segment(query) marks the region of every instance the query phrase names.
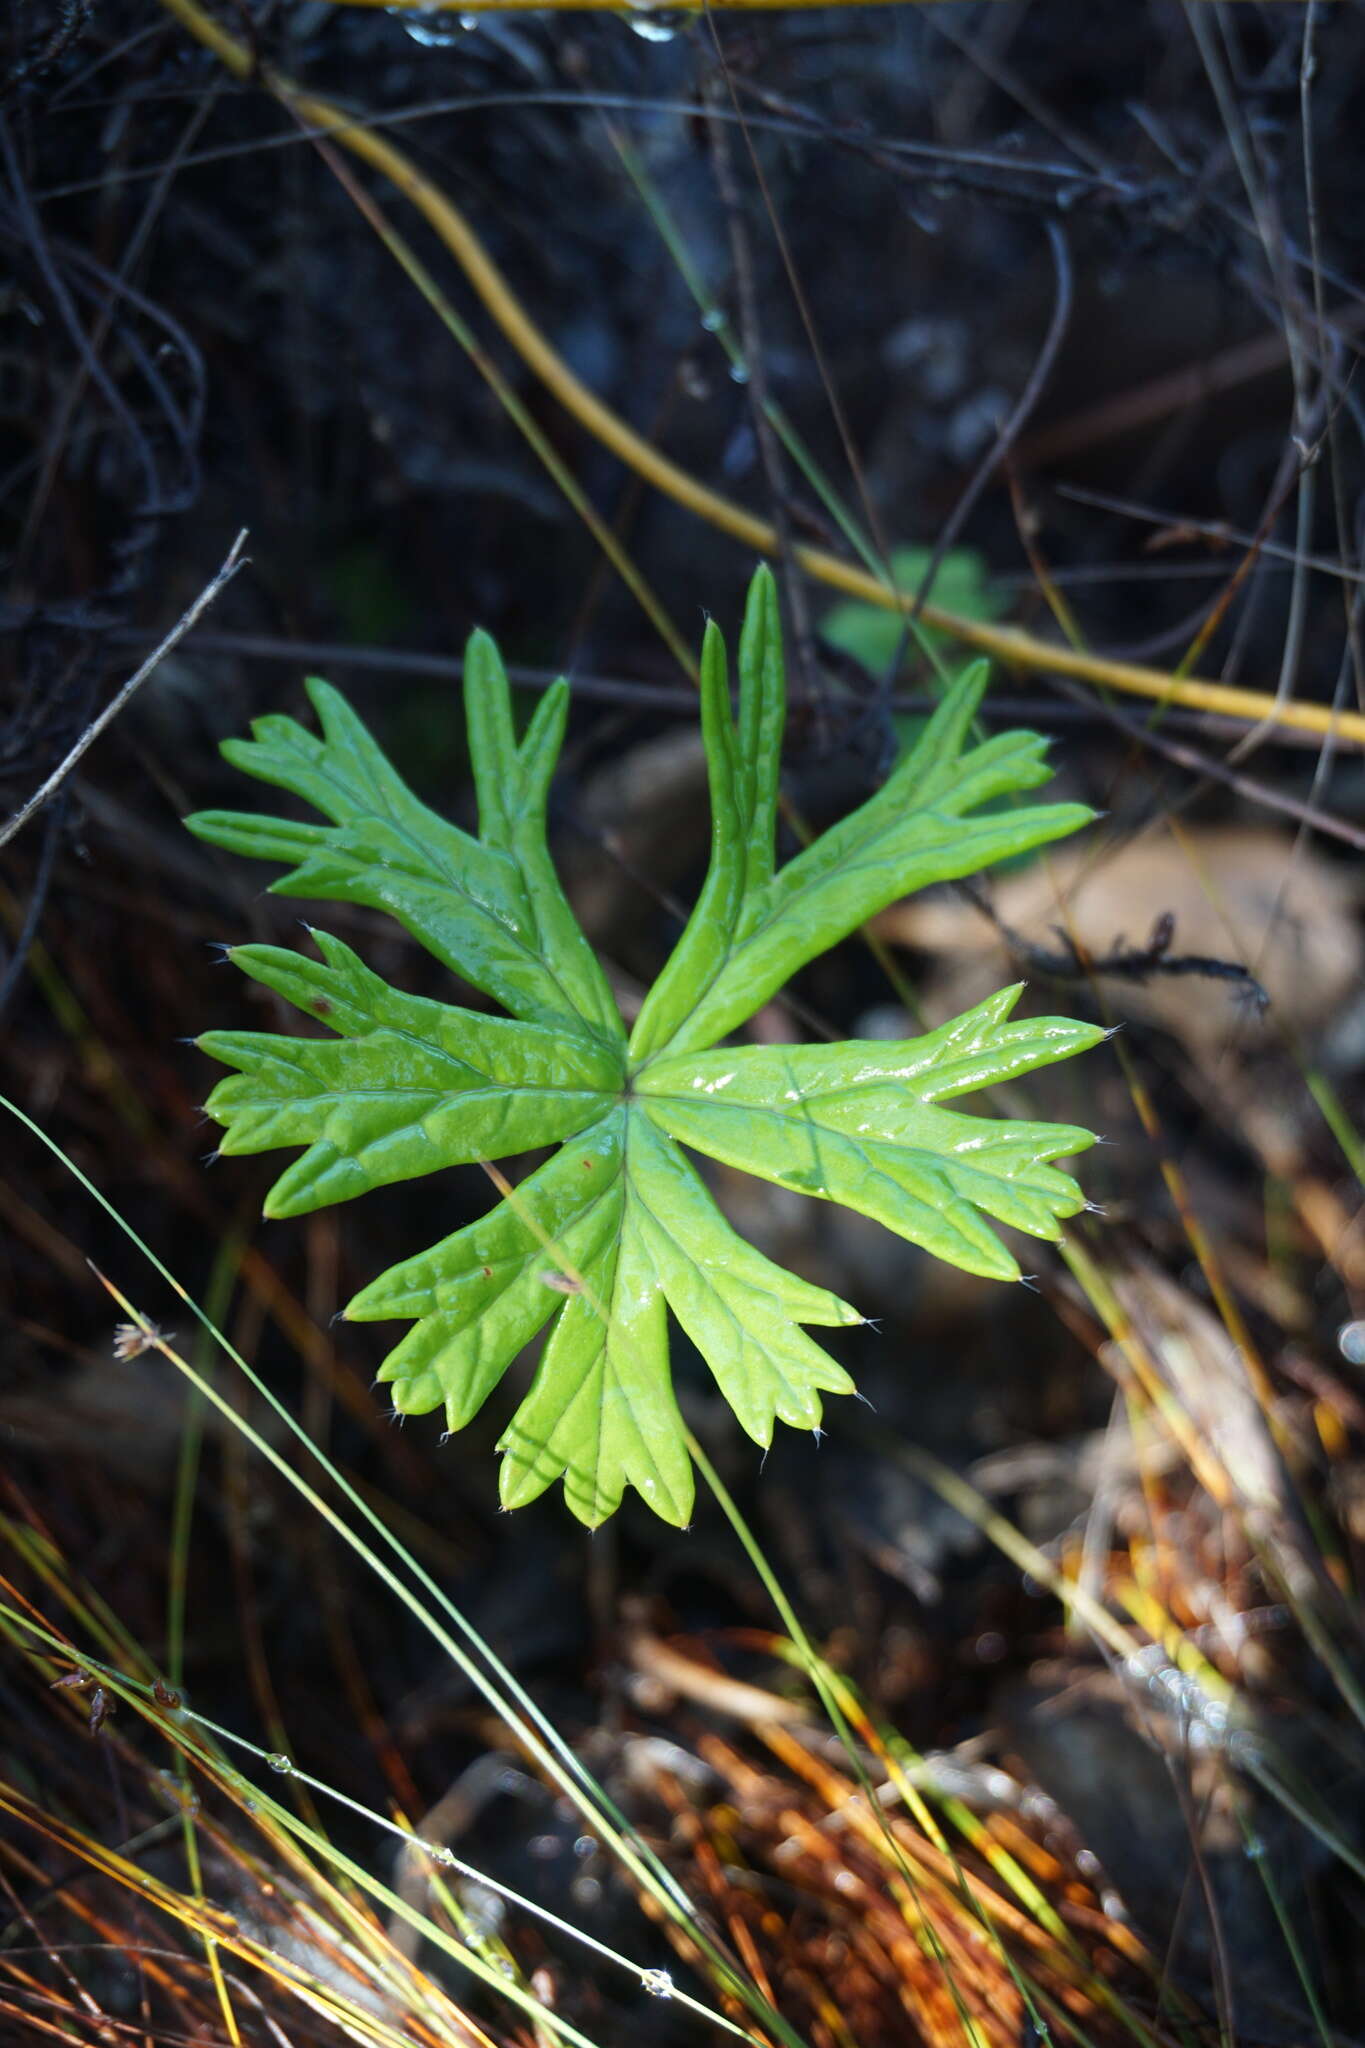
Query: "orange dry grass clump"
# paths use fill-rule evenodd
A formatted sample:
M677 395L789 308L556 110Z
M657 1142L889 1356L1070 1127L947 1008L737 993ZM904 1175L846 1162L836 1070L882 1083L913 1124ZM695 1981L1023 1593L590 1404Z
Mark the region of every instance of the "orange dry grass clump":
M1040 1839L1037 1824L999 1811L978 1822L963 1809L941 1829L911 1792L909 1812L896 1792L897 1771L870 1804L831 1737L812 1742L773 1721L755 1731L769 1754L760 1761L714 1733L697 1736L695 1753L712 1771L718 1795L702 1803L664 1770L654 1788L671 1815L671 1840L695 1894L776 2007L822 2048L888 2048L911 2041L932 2048L974 2038L986 2048L1013 2048L1034 2025L1067 2033L1068 2015L1097 2043L1127 2037L1117 2018L1125 1993L1149 1988L1140 1945L1122 1923L1106 1915L1090 1886Z

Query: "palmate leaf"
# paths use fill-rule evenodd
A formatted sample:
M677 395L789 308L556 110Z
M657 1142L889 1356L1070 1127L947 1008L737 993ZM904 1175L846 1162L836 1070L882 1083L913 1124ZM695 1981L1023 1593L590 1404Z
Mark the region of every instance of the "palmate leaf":
M477 838L447 823L415 798L337 692L310 682L321 740L286 717L258 720L253 741L224 748L233 763L313 804L328 824L205 812L187 822L204 840L293 865L275 889L386 909L506 1017L408 995L389 987L336 938L314 933L321 960L263 945L236 948L229 957L330 1032L329 1037L212 1031L199 1043L234 1071L209 1097L229 1154L304 1147L267 1197L267 1213L286 1217L451 1165L559 1146L483 1217L372 1280L347 1307L350 1320L411 1323L380 1371L402 1413L444 1409L452 1431L469 1422L528 1343L548 1332L532 1383L501 1437L503 1503L519 1507L562 1478L570 1509L593 1527L615 1510L627 1485L676 1525L691 1515L693 1475L669 1366L669 1313L697 1347L746 1432L766 1446L777 1423L816 1428L823 1395L853 1390L846 1371L807 1332L863 1320L845 1301L775 1265L733 1231L689 1154L694 1152L860 1212L973 1273L1017 1278L1018 1267L987 1218L1045 1238L1083 1204L1077 1184L1054 1163L1093 1142L1084 1129L966 1114L943 1103L1082 1051L1103 1034L1060 1018L1012 1022L1015 988L916 1040L811 1046L721 1046L795 971L908 889L968 873L1069 833L1091 815L1076 804L982 810L1047 778L1041 739L1023 732L967 743L985 669L964 672L882 790L784 866L776 867L778 773L785 695L775 584L763 569L752 584L739 651L738 716L732 711L724 645L712 624L702 650L702 713L713 817L710 866L693 914L627 1037L606 978L566 902L546 845L544 807L568 709L565 685L548 693L519 743L506 676L491 640L476 633L465 657L465 704L480 823Z
M1076 1183L1047 1163L1088 1147L1092 1135L1074 1126L983 1119L940 1109L937 1102L1017 1075L1089 1047L1098 1035L1093 1026L1055 1019L1007 1022L1023 984L1003 990L963 1016L916 1040L744 1048L656 1059L636 1084L650 1115L677 1139L711 1156L800 1192L843 1202L964 1269L997 1278L1017 1278L1017 1264L978 1211L1038 1236L1054 1235L1058 1219L1076 1208Z

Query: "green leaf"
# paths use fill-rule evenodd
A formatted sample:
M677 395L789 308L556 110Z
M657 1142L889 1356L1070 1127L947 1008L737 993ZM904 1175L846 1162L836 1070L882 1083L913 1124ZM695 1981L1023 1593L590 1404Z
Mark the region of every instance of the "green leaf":
M436 957L517 1017L553 1025L584 1025L612 1039L624 1035L607 984L561 893L544 846L544 796L563 729L565 690L550 693L519 752L496 700L509 694L501 666L475 661L466 677L466 716L481 718L486 748L480 794L495 780L498 763L522 810L515 827L480 841L444 820L412 794L338 691L315 677L306 686L325 735L317 740L290 718L272 715L253 722L253 742L226 741L222 751L233 766L301 797L334 822L329 826L225 812L200 812L185 821L196 836L241 854L293 863L291 871L271 885L273 892L360 904L389 912Z
M223 1153L255 1153L305 1143L310 1149L277 1181L264 1206L271 1217L298 1214L455 1164L506 1155L563 1138L599 1119L619 1091L623 1065L614 1050L585 1035L574 1039L537 1025L492 1018L396 991L368 970L342 941L318 933L324 964L272 947L242 947L229 955L243 970L342 1034L339 1040L288 1038L268 1032L214 1032L200 1038L201 1048L239 1072L218 1084L206 1108L225 1129Z
M568 683L561 677L543 697L519 748L515 739L509 683L497 649L490 636L477 630L467 644L464 671L464 696L470 755L478 797L481 839L511 857L520 875L533 948L546 961L577 1015L603 1035L616 1040L624 1034L609 983L567 901L549 852L546 834L546 811L550 784L563 742L569 703Z
M766 566L756 574L750 591L740 651L740 700L738 728L732 720L724 643L713 621L707 623L700 668L701 710L712 814L711 859L706 881L681 940L643 1004L630 1039L631 1057L641 1061L670 1041L712 985L733 951L744 913L770 881L774 863L778 770L785 709L776 584Z
M913 651L915 639L907 634L903 615L866 602L851 599L838 602L821 619L820 636L879 678L885 676L902 648ZM989 582L982 556L969 549L950 549L940 564L926 598L931 604L969 619L988 622L998 617L1004 607ZM933 556L930 548L904 548L893 551L890 565L896 590L917 595ZM950 648L947 636L933 628L921 625L919 631L934 645Z
M506 675L492 641L476 633L465 658L466 721L481 824L477 839L440 819L412 795L341 697L312 682L323 738L282 717L257 721L255 741L226 748L236 764L316 806L328 825L212 812L189 822L204 839L292 865L276 888L386 908L433 953L510 1013L497 1017L392 989L339 940L316 932L320 960L262 945L235 949L232 960L331 1035L210 1032L199 1043L234 1071L208 1101L228 1154L302 1147L267 1198L268 1214L289 1216L448 1166L559 1146L483 1217L371 1281L348 1306L350 1320L410 1323L380 1371L402 1413L443 1408L452 1431L470 1421L532 1339L547 1334L534 1377L501 1436L503 1502L518 1507L561 1479L571 1511L595 1527L630 1488L679 1526L691 1515L694 1480L669 1365L669 1312L692 1340L746 1432L766 1446L777 1423L818 1428L824 1395L852 1391L847 1372L806 1331L860 1322L853 1306L773 1264L734 1232L683 1146L815 1197L839 1201L970 1270L1007 1279L1018 1269L987 1219L1049 1237L1084 1198L1055 1161L1093 1142L1078 1128L962 1114L943 1103L1086 1049L1102 1032L1058 1018L1013 1022L1016 988L917 1040L813 1046L717 1046L799 967L907 889L970 871L1073 830L1090 815L1076 804L987 813L982 806L1046 779L1042 741L1019 732L964 746L985 676L978 666L960 678L885 787L779 871L774 867L778 773L785 700L775 584L761 569L748 598L733 713L723 643L713 624L703 644L701 705L713 814L710 867L695 910L626 1041L607 979L574 919L551 862L544 829L548 791L568 712L565 686L549 691L519 742Z
M746 1047L655 1060L636 1085L657 1124L694 1149L800 1192L844 1203L966 1270L997 1278L1017 1278L1018 1265L977 1211L1036 1236L1054 1237L1060 1220L1084 1203L1078 1187L1049 1162L1089 1147L1092 1134L1075 1127L968 1116L936 1107L943 1099L979 1089L1087 1049L1105 1036L1101 1027L1055 1019L1007 1022L1023 986L1018 984L922 1038L899 1042L849 1041L833 1046Z
M627 1174L619 1236L586 1264L553 1329L530 1391L502 1435L501 1499L508 1509L527 1504L562 1476L569 1508L591 1527L613 1514L629 1483L664 1520L683 1527L690 1518L694 1491L691 1464L669 1370L665 1299L640 1226L639 1200Z
M875 797L819 838L747 898L725 956L661 1051L678 1052L715 1043L753 1015L800 968L902 895L930 883L960 877L1070 833L1091 820L1093 813L1077 803L1030 807L973 817L971 812L999 795L1030 788L1049 778L1043 738L1024 732L1006 732L962 753L962 746L989 676L984 662L966 669L929 721L918 743ZM639 1056L638 1025L631 1041L632 1056Z
M850 1376L798 1327L803 1323L832 1326L863 1323L864 1317L834 1294L785 1272L744 1241L726 1221L692 1165L668 1136L638 1113L631 1141L632 1180L640 1228L653 1269L678 1321L708 1363L725 1398L749 1435L766 1448L777 1420L812 1430L821 1422L820 1392L854 1392Z
M394 1267L364 1288L345 1310L348 1321L379 1321L415 1318L414 1326L388 1357L378 1377L393 1386L395 1406L414 1415L443 1405L452 1432L472 1419L513 1359L563 1305L561 1288L618 1236L621 1222L624 1111L619 1108L564 1147L483 1218L446 1238L429 1252Z

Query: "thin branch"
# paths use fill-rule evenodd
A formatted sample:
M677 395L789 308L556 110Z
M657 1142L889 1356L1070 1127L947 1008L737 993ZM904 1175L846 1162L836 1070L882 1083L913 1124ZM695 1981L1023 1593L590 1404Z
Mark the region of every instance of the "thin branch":
M947 554L955 544L980 495L1001 463L1005 460L1036 405L1049 378L1068 327L1073 301L1072 271L1067 242L1059 226L1051 219L1044 223L1054 268L1054 302L1049 324L1026 384L941 528L907 615L907 622L919 617Z
M446 684L463 673L460 657L448 652L424 652L353 643L210 630L197 636L196 646L204 653L229 653L249 658L430 679ZM976 714L985 722L1096 726L1111 723L1146 745L1155 746L1155 736L1144 724L1123 718L1110 703L1075 686L1062 701L1004 691L986 696ZM695 721L697 706L696 689L571 671L566 676L574 693L585 699L623 705L631 709L670 712ZM1240 725L1216 715L1175 707L1163 714L1162 729L1179 728L1220 739L1235 737ZM558 680L561 670L507 663L508 676L517 687L545 692ZM901 691L888 698L886 708L897 713L928 715L938 700L930 691ZM1223 778L1257 800L1299 815L1295 798L1276 798L1249 779L1232 774ZM1317 749L1318 739L1287 727L1277 727L1270 743L1294 750ZM1309 821L1365 851L1365 833L1324 816ZM143 630L119 627L109 634L115 645L144 645L155 636ZM1219 764L1193 753L1180 763L1199 773L1215 774ZM839 662L839 656L826 650L826 667ZM8 623L0 600L0 630Z
M1001 919L986 896L969 881L959 885L977 910L995 927L1012 955L1038 973L1063 981L1085 981L1102 977L1144 983L1158 977L1190 976L1231 981L1262 1011L1270 1001L1262 985L1245 964L1201 955L1176 955L1171 952L1176 926L1175 914L1167 910L1157 916L1146 944L1134 948L1120 938L1105 955L1093 954L1060 926L1052 928L1059 943L1056 951L1040 945Z
M1300 553L1292 547L1248 532L1225 521L1207 520L1062 481L1052 486L1057 496L1080 505L1109 512L1164 529L1147 544L1151 548L1187 543L1197 537L1207 539L1216 547L1257 548L1262 555L1288 567L1302 566L1346 583L1365 583L1365 573L1322 553Z
M1365 853L1365 830L1289 793L1266 784L1210 754L1172 739L1164 729L1172 714L1166 714L1161 729L1127 715L1103 698L1099 698L1064 679L1055 677L1053 685L1077 707L1094 711L1139 747L1155 753L1192 774L1233 789L1246 800L1295 819L1300 824L1352 847Z
M793 665L800 682L800 701L809 709L815 698L816 669L810 609L800 569L793 552L789 498L780 441L772 423L770 391L754 264L726 125L708 118L708 134L715 182L727 224L752 424L767 487L783 597L791 633ZM734 113L740 112L715 21L708 22L720 76L704 79L702 91L707 117L724 104L722 95L727 93Z
M168 633L72 747L65 758L40 787L0 829L0 847L4 847L55 794L92 745L164 659L176 647L246 561L242 551L247 537L245 528L238 535L218 572Z
M81 35L87 25L93 9L93 0L61 0L58 23L41 46L32 55L17 62L0 85L0 104L9 99L23 83L39 76L58 61Z

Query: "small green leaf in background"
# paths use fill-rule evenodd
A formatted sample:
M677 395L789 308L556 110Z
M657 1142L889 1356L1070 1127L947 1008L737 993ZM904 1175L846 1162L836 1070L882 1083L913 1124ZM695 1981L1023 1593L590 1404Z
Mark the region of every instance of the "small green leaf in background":
M881 790L779 869L776 865L778 774L785 691L775 582L763 568L752 583L739 649L736 717L721 634L708 625L700 671L712 814L711 864L692 916L627 1035L607 979L564 897L545 839L546 798L567 715L567 685L549 691L519 741L506 676L492 640L476 632L464 660L465 710L480 820L477 837L452 826L415 798L338 692L310 681L321 738L284 716L256 720L253 741L225 744L232 764L307 801L326 824L211 811L186 821L200 839L289 866L274 890L385 910L504 1017L393 990L338 939L316 931L319 960L264 945L234 949L233 961L332 1035L208 1032L199 1043L234 1072L209 1097L228 1154L304 1147L267 1196L268 1215L291 1216L450 1166L559 1146L482 1218L378 1276L348 1306L350 1320L410 1323L380 1371L402 1413L444 1409L451 1431L469 1422L531 1339L548 1333L532 1383L500 1439L502 1501L519 1507L562 1478L570 1509L592 1527L614 1512L627 1486L679 1527L691 1516L694 1478L669 1367L669 1313L698 1348L745 1431L766 1447L777 1423L816 1428L823 1394L852 1392L848 1374L807 1332L863 1321L855 1307L776 1266L734 1232L689 1154L699 1153L814 1197L843 1203L971 1272L1008 1280L1019 1270L987 1218L1048 1238L1084 1198L1057 1162L1094 1142L1079 1128L986 1117L941 1105L1091 1047L1102 1031L1063 1019L1012 1021L1016 987L918 1039L819 1046L723 1045L797 970L910 889L964 875L1061 838L1090 819L1078 804L987 808L1048 778L1042 739L1019 731L967 744L987 672L975 662L955 680Z
M904 618L877 606L849 598L833 606L820 622L821 637L880 679L886 676L902 647L913 653L916 639L906 633ZM937 571L925 601L969 619L985 623L998 618L1005 606L990 584L984 559L972 549L948 550ZM891 574L896 590L916 596L932 561L932 550L925 548L903 548L892 551ZM945 635L928 626L920 629L934 647L949 650L952 644Z

